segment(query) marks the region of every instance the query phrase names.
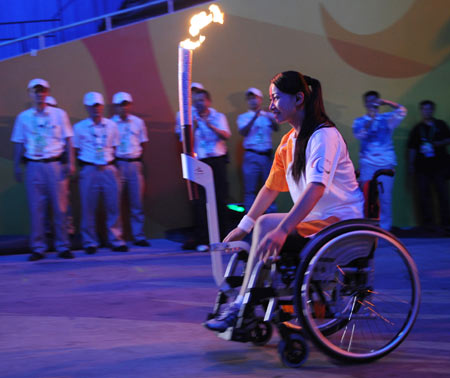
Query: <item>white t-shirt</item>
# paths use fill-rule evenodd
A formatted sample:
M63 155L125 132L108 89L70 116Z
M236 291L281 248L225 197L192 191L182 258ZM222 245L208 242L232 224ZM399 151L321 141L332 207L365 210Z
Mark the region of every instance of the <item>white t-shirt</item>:
M63 109L46 106L42 112L38 112L35 108L28 109L20 113L17 117L12 132L11 141L17 143L23 143L25 150L24 157L35 160L42 159L46 159L60 156L64 151L66 142L66 138L74 136L67 113Z
M252 126L248 134L244 139L243 146L246 149L251 149L257 151L267 151L272 149L272 135L273 131L272 124L274 118L273 114L265 111L261 111ZM255 115L255 111L249 111L239 115L237 119L237 125L239 130L243 129L253 118Z
M227 149L226 141L218 136L219 135L209 128L204 120L196 116L197 126L194 131L194 149L198 159L202 159L210 157L217 157L226 155ZM217 128L231 133L225 115L211 108L207 121Z
M226 141L221 138L213 131L205 123L199 116L195 107L192 107L192 118L197 121L197 128L195 128L193 124L194 151L198 159L202 159L210 157L217 157L225 155L227 152L227 148ZM209 109L210 113L208 117L208 122L209 122L219 129L227 131L231 133L225 115L210 107ZM179 136L181 142L183 137L181 130L179 111L176 117L175 133Z
M336 217L341 220L363 217L363 209L364 199L356 181L353 164L350 159L346 145L339 131L333 127L326 127L316 130L309 139L305 154L306 160L305 170L297 183L292 176L292 167L296 141L294 129L284 136L277 150L271 172L265 185L270 189L281 191L289 190L293 201L296 202L304 191L309 183L322 183L326 188L322 197L303 221L324 220L330 217Z
M79 149L79 154L78 158L82 161L99 165L104 165L114 160L114 148L120 145L120 141L119 132L117 124L111 120L103 118L100 124L95 124L91 118L87 118L74 125L74 133L73 146Z
M381 168L386 167L391 167L396 165L396 159L392 136L394 129L399 126L401 122L407 115L407 108L400 106L393 111L384 113L378 113L373 119L367 115L355 119L353 125L353 132L356 138L360 140L360 165L366 163L374 165ZM366 125L371 125L367 129Z
M144 121L139 117L129 114L127 120L123 121L118 115L114 115L111 120L118 125L120 139L120 143L115 153L117 157L130 159L139 158L142 153L142 143L148 142L147 130Z

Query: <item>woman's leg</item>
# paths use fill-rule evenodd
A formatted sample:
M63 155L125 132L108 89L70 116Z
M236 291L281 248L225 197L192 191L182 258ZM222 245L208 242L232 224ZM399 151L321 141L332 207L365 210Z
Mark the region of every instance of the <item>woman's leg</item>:
M205 327L211 330L219 332L224 332L227 328L235 325L242 303L243 297L246 292L247 288L253 269L257 262L262 257L257 252L257 248L260 242L268 232L278 226L278 225L286 214L275 213L270 214L266 214L259 217L253 230L252 245L250 250L243 282L239 295L236 298L226 309L215 318L209 320L204 323Z
M252 245L249 254L243 283L239 294L233 302L220 314L215 318L209 320L204 323L205 327L211 330L219 332L224 332L227 328L235 325L243 300L253 270L257 262L261 259L262 255L265 251L258 253L257 248L264 237L267 233L277 227L286 214L278 213L273 213L269 214L265 214L258 218L253 232ZM294 239L299 241L303 245L307 240L295 234ZM301 248L300 244L299 251Z
M254 267L261 257L257 252L257 248L260 242L268 232L272 230L278 226L282 220L286 215L282 213L272 213L263 215L258 218L253 231L252 242L246 267L243 284L239 293L242 297L245 293Z

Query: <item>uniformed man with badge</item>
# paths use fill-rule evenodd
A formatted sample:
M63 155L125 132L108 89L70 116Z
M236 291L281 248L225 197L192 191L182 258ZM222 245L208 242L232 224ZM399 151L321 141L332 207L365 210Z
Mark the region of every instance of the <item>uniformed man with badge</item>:
M16 119L12 134L11 141L15 143L14 150L14 173L17 181L21 183L23 174L21 164L24 161L26 165L25 180L30 216L30 245L32 253L28 260L33 261L43 259L49 247L45 234L45 208L50 201L54 227L54 247L60 258L73 258L67 233L66 216L68 203L67 192L68 178L74 171L74 166L71 139L73 133L67 113L62 109L47 106L46 100L50 87L49 83L43 79L37 78L30 81L28 85L28 93L33 106L19 114Z

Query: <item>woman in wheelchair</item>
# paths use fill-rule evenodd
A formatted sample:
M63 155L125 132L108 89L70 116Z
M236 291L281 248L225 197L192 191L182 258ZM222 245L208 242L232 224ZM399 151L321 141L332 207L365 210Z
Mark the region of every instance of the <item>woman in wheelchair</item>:
M274 115L278 123L288 123L292 129L284 135L277 149L270 174L265 184L259 193L247 215L245 215L237 227L229 233L224 242L241 240L253 229L252 243L242 285L238 296L223 312L204 323L205 327L211 330L221 332L235 325L247 288L253 268L259 260L276 260L286 240L304 244L308 238L333 223L343 220L363 217L363 197L355 177L354 167L350 159L345 141L334 124L325 113L320 82L315 79L294 71L278 73L270 82L270 110ZM280 192L290 192L294 205L288 214L263 214L273 202Z

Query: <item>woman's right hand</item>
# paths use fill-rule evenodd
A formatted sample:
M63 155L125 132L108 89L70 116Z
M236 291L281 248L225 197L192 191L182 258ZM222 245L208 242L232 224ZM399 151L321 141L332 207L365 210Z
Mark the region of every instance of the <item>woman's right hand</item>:
M223 242L239 241L243 239L247 234L246 232L241 229L237 227L234 229L224 238Z

